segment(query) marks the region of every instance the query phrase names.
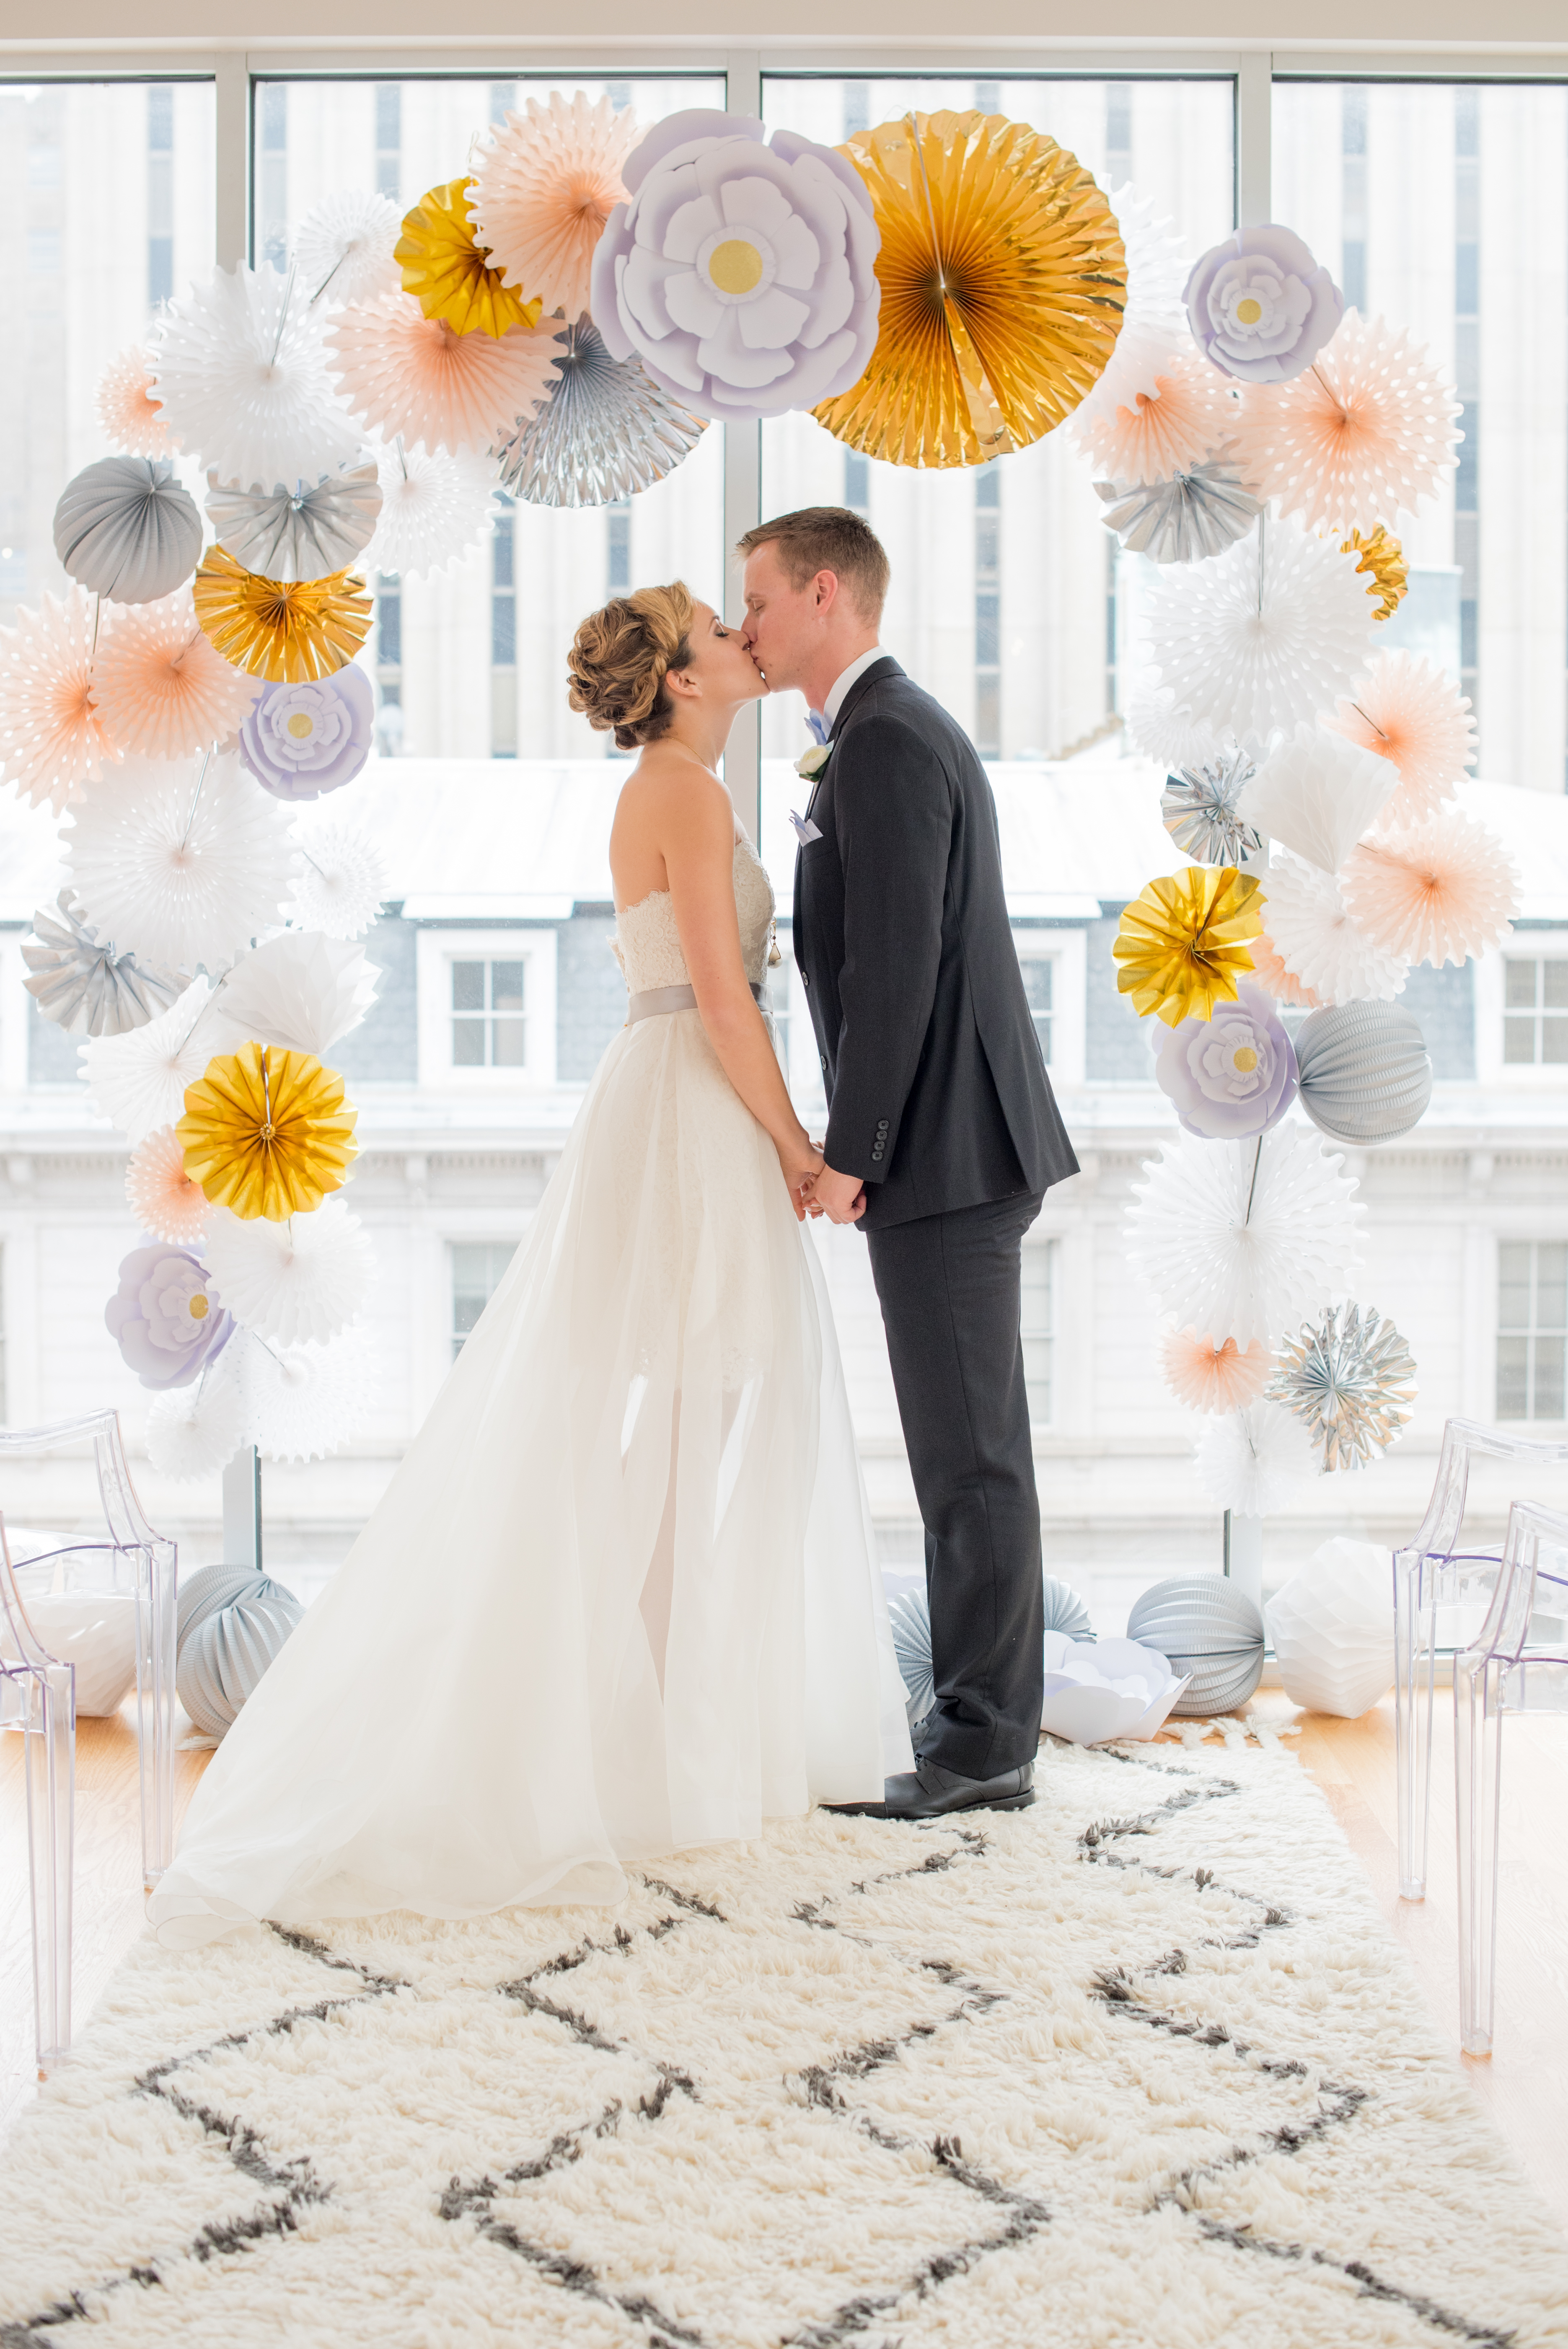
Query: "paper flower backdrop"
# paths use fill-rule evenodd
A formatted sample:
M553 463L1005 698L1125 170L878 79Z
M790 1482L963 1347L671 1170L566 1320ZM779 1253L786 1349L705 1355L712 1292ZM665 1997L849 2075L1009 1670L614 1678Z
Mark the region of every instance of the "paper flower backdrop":
M1125 720L1126 737L1143 756L1173 769L1194 769L1215 764L1231 745L1225 728L1209 719L1198 724L1176 688L1164 687L1156 682L1138 685L1131 694Z
M354 826L314 825L295 833L301 859L290 915L302 927L332 938L355 938L373 926L388 888L385 863L366 832Z
M542 307L537 298L528 299L505 285L500 269L491 266L489 254L473 234L467 177L431 189L404 218L394 254L401 268L403 290L417 299L426 317L446 323L459 336L479 332L497 339L517 326L535 326Z
M412 297L398 293L366 305L350 305L326 328L330 364L352 413L389 440L400 437L435 450L482 450L508 437L548 392L556 351L553 330L518 326L498 338L480 334L460 336L443 320L427 318Z
M1266 877L1269 936L1285 968L1323 1004L1340 1003L1363 999L1392 999L1405 982L1409 958L1374 936L1352 916L1337 877L1282 850L1272 858Z
M110 639L119 616L101 619L91 597L74 586L63 601L46 592L38 611L20 610L15 628L0 628L0 758L5 780L35 805L49 804L57 813L81 796L82 786L99 778L121 754L98 713L93 697L96 658Z
M1388 761L1304 721L1266 758L1241 796L1240 812L1264 833L1326 873L1336 872L1357 840L1371 826L1397 784L1397 772Z
M205 508L216 534L236 562L252 571L283 582L314 581L344 570L372 539L381 502L377 466L370 464L320 478L313 486L301 481L291 491L281 486L270 492L222 487L211 473Z
M282 808L257 789L234 755L183 761L128 761L113 781L77 808L65 844L77 891L94 926L157 967L221 967L276 920L289 885L293 858Z
M227 481L263 487L330 472L357 455L358 436L327 375L321 336L321 312L311 310L307 291L266 264L255 271L242 264L232 271L222 269L171 303L161 322L154 351L154 391L182 447Z
M1227 387L1192 349L1182 294L1190 268L1190 254L1169 219L1159 215L1155 201L1126 183L1108 191L1108 203L1123 242L1127 277L1121 326L1106 364L1068 419L1067 434L1085 457L1126 479L1133 472L1161 471L1168 468L1118 465L1108 461L1100 432L1120 430L1119 410L1130 419L1140 403L1171 396L1159 388L1159 378L1179 382L1212 400L1215 416L1223 412ZM1201 456L1209 442L1194 442L1185 454Z
M372 300L400 286L401 272L394 250L401 228L398 208L384 195L356 190L337 191L319 200L305 216L295 236L296 263L313 305L325 300L335 305Z
M1390 618L1407 592L1408 572L1400 541L1380 524L1368 536L1356 530L1341 547L1342 554L1357 554L1357 573L1368 579L1367 592L1375 605L1375 620L1381 621Z
M1314 1010L1295 1034L1300 1101L1307 1115L1331 1140L1355 1147L1398 1139L1419 1121L1431 1097L1433 1073L1419 1024L1411 1011L1397 1002L1357 1001Z
M159 1392L149 1406L146 1425L147 1457L157 1471L177 1482L195 1482L225 1466L244 1439L244 1424L238 1376L232 1371L227 1348L214 1369L204 1371L192 1386Z
M1257 1341L1268 1346L1323 1307L1348 1284L1361 1259L1360 1222L1366 1212L1338 1159L1326 1156L1315 1134L1286 1123L1253 1140L1215 1143L1183 1134L1148 1166L1129 1216L1133 1242L1128 1259L1156 1290L1161 1307L1182 1325L1220 1342L1231 1336L1241 1349Z
M1517 868L1496 835L1457 811L1447 809L1407 827L1391 830L1357 846L1346 860L1340 880L1346 907L1364 933L1386 953L1438 967L1482 954L1509 937L1520 904L1521 882Z
M1260 937L1251 942L1256 982L1277 1001L1292 1007L1309 1009L1316 1008L1322 1000L1286 968L1266 930Z
M1316 1446L1324 1472L1359 1468L1395 1442L1413 1415L1415 1364L1405 1340L1391 1322L1373 1309L1352 1305L1331 1307L1316 1328L1305 1330L1284 1346L1268 1391L1272 1399L1284 1405L1303 1425Z
M502 481L514 494L530 502L567 508L600 504L632 496L663 478L688 455L706 428L704 419L691 412L653 381L638 359L615 360L591 321L585 316L557 336L554 385L534 415L521 419L517 431L500 450Z
M1268 384L1299 378L1334 333L1344 313L1343 295L1298 235L1275 222L1241 230L1206 253L1193 267L1185 292L1189 322L1196 342L1216 367L1233 377Z
M98 419L106 437L118 451L155 460L171 455L179 445L170 434L162 408L151 395L151 357L143 346L133 346L119 354L107 368L99 385L96 401Z
M172 460L115 456L88 466L71 480L57 504L52 529L56 552L67 574L87 589L118 604L140 605L166 595L190 576L200 555L202 538L201 517L192 500L175 476Z
M1317 1473L1311 1440L1298 1422L1276 1403L1263 1399L1210 1423L1199 1439L1195 1463L1199 1478L1213 1506L1241 1516L1263 1516L1288 1506L1297 1491Z
M349 663L328 677L307 682L281 681L267 688L251 706L240 731L239 754L251 774L271 793L285 801L310 800L341 787L361 772L374 742L374 691L365 672Z
M216 650L234 667L273 681L309 679L327 676L350 663L369 632L373 607L359 574L346 572L304 583L281 582L245 571L220 544L211 548L196 574L192 591L197 616Z
M1142 481L1129 490L1121 484L1096 483L1096 493L1111 506L1102 519L1129 552L1147 554L1156 564L1188 563L1217 554L1251 531L1261 508L1223 450L1210 460L1178 471L1169 480Z
M365 1333L351 1330L325 1348L306 1342L279 1354L266 1343L243 1331L236 1332L237 1373L246 1425L259 1451L269 1459L306 1461L336 1451L360 1427L375 1402L377 1361Z
M175 1126L185 1153L186 1170L213 1204L229 1207L240 1218L277 1220L318 1207L324 1196L342 1187L357 1147L352 1138L358 1113L345 1103L342 1079L310 1055L246 1042L236 1054L215 1058L186 1094L185 1112Z
M158 761L177 761L231 739L256 698L257 684L222 658L198 625L192 592L183 587L171 595L124 614L111 638L101 644L92 678L99 717L119 749L129 755Z
M214 1293L240 1324L260 1337L287 1348L307 1339L325 1344L358 1317L369 1297L375 1272L375 1254L358 1219L337 1198L328 1198L315 1211L275 1222L259 1218L244 1221L222 1209L213 1210L207 1234L205 1257Z
M476 156L469 199L474 229L507 283L541 302L543 313L575 319L588 306L592 255L614 207L629 200L622 169L643 129L631 108L618 109L607 95L594 102L578 91L569 98L552 91L546 103L529 97L524 113L511 112Z
M1077 442L1091 463L1116 481L1148 481L1164 479L1203 460L1215 447L1231 437L1234 407L1214 368L1189 347L1153 376L1150 389L1134 391L1128 401L1107 413L1093 393L1072 419ZM1120 363L1114 357L1106 375Z
M1255 535L1210 561L1161 575L1150 585L1146 621L1148 653L1165 684L1186 704L1193 724L1261 741L1275 728L1314 719L1362 667L1371 647L1372 621L1367 597L1352 561L1333 543L1313 537L1295 523L1275 523L1264 517Z
M1115 349L1127 298L1127 264L1116 217L1088 172L1051 138L1023 124L971 112L909 115L854 136L845 147L870 190L881 246L876 266L882 296L877 338L863 375L813 412L831 433L868 456L899 463L946 466L975 463L1035 442L1073 411L1102 374Z
M233 1331L233 1320L210 1293L207 1274L198 1259L186 1251L159 1244L132 1251L120 1265L119 1288L105 1308L105 1322L127 1363L144 1387L160 1389L189 1385L224 1346Z
M1455 419L1460 411L1450 385L1420 347L1379 318L1366 321L1353 308L1311 367L1289 383L1256 383L1247 388L1236 432L1241 461L1263 495L1279 500L1282 513L1299 513L1310 528L1368 532L1430 496L1457 464Z
M1125 908L1113 950L1118 990L1128 995L1140 1018L1153 1011L1170 1027L1190 1017L1207 1020L1218 1001L1236 999L1239 979L1251 970L1246 942L1262 928L1258 881L1230 867L1189 867L1174 876L1156 878Z
M1392 762L1399 772L1400 785L1383 811L1385 823L1401 823L1430 815L1456 791L1475 754L1477 735L1469 700L1427 657L1389 649L1376 655L1369 672L1321 723Z
M198 1243L213 1211L201 1190L184 1172L183 1151L171 1126L162 1126L147 1134L132 1153L126 1171L126 1202L143 1227L163 1241L179 1244Z
M374 536L364 551L363 568L407 578L436 574L464 559L493 530L497 477L494 460L469 450L435 451L397 439L378 451L378 474L382 502Z
M103 939L73 911L71 888L59 891L57 916L36 912L32 935L22 942L22 955L30 974L24 983L43 1017L69 1032L84 1032L94 1037L120 1034L147 1023L174 1001L189 978L141 967L130 952L118 952L112 940Z
M1266 994L1242 980L1234 1003L1216 1002L1210 1018L1182 1019L1161 1041L1156 1070L1158 1083L1176 1107L1179 1122L1188 1132L1213 1140L1251 1136L1270 1129L1289 1111L1296 1092L1295 1060L1291 1041Z
M1232 748L1218 754L1212 761L1184 767L1168 776L1160 804L1164 827L1181 852L1203 864L1237 865L1263 857L1261 835L1240 813L1239 796L1257 771L1249 754Z
M668 118L647 133L621 167L631 201L615 206L593 254L589 309L613 358L639 358L655 382L699 416L745 423L830 398L857 382L876 346L879 300L873 198L845 155L784 129L767 140L760 120L693 109Z
M1244 1407L1260 1398L1273 1369L1274 1356L1256 1340L1241 1350L1231 1337L1219 1343L1189 1329L1167 1331L1160 1343L1161 1362L1167 1383L1177 1401L1190 1409L1207 1413L1230 1413Z
M258 1041L318 1058L363 1019L375 996L379 973L368 963L363 947L297 931L286 931L263 942L228 975L224 1002L225 1015Z
M136 1145L155 1129L172 1125L182 1112L186 1088L199 1078L213 1055L234 1051L244 1040L242 1032L224 1019L209 981L199 977L164 1014L136 1030L92 1040L78 1049L94 1106Z

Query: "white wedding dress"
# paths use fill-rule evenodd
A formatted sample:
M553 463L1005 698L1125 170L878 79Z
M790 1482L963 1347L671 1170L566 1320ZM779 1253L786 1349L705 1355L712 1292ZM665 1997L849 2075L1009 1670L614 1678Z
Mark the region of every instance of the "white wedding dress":
M791 1207L773 1143L728 1083L694 1009L639 1019L607 1050L526 1237L369 1523L223 1741L192 1803L175 1861L148 1901L161 1941L189 1947L265 1918L295 1924L400 1908L448 1919L526 1903L615 1902L625 1890L624 1868L674 1850L756 1835L765 1818L803 1814L814 1801L879 1798L884 1775L913 1765L833 1324L815 1248ZM669 893L656 893L619 915L617 949L634 994L689 981ZM734 849L735 892L748 978L763 979L774 900L765 873L742 837Z

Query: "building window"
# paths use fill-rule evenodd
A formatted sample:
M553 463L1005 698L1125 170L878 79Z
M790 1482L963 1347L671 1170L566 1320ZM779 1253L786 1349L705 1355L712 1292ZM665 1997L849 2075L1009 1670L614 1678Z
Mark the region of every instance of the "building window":
M395 574L380 574L375 602L376 627L375 647L378 747L384 755L396 756L404 749L404 719L401 683L401 600L400 578Z
M458 1069L486 1067L519 1069L526 1065L525 961L487 959L455 960L451 964L452 1066Z
M397 82L383 82L375 86L376 191L395 202L400 200L401 88Z
M1020 957L1020 964L1032 1018L1044 1062L1048 1068L1052 1061L1053 958L1044 957Z
M1133 113L1131 86L1125 82L1110 81L1106 88L1106 188L1122 186L1132 179Z
M148 164L147 184L148 212L147 284L149 308L156 311L173 293L173 88L167 85L151 85L147 92Z
M452 1301L452 1360L456 1360L494 1292L515 1251L515 1242L462 1242L451 1246Z
M974 609L976 748L982 756L1001 757L1000 695L1001 644L1000 601L1000 471L994 462L979 472L975 481L975 595Z
M1342 289L1346 305L1353 305L1365 314L1366 307L1366 243L1367 92L1365 85L1349 85L1341 93Z
M629 501L621 501L607 507L607 591L612 595L624 594L629 589L631 582L631 512Z
M1479 413L1480 240L1480 93L1474 86L1455 90L1455 229L1454 281L1456 388L1463 409L1459 422L1464 436L1459 447L1455 488L1454 558L1460 570L1460 685L1475 705L1479 723L1479 460L1481 425Z
M256 175L261 257L282 271L288 264L287 152L288 135L288 87L283 82L261 83L256 93L258 121Z
M498 492L500 509L495 517L492 547L493 574L491 658L493 667L514 667L516 657L514 516L512 501Z
M1057 1243L1054 1240L1027 1240L1022 1253L1022 1302L1021 1329L1030 1418L1035 1427L1050 1424L1053 1413L1055 1261Z
M1565 1348L1568 1344L1568 1242L1505 1241L1499 1247L1499 1300L1496 1412L1498 1419L1562 1421L1566 1414L1564 1380Z
M1504 968L1503 1064L1521 1066L1561 1066L1568 1063L1568 959L1527 959L1506 957Z
M863 80L846 80L842 86L843 106L843 137L847 140L869 128L871 120L870 107L870 84Z
M867 519L869 512L869 460L864 454L846 450L843 459L844 474L843 502L846 508Z

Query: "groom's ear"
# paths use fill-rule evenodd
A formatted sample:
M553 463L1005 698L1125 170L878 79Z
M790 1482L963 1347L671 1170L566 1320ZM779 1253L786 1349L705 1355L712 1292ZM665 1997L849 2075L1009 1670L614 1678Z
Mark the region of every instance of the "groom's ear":
M839 598L840 584L836 573L826 568L816 574L813 583L815 603L817 609L825 612L833 606Z

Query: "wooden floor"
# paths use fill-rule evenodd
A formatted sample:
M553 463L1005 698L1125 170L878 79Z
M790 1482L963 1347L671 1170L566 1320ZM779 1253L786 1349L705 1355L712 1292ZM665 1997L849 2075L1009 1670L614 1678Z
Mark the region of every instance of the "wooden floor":
M1300 1714L1279 1692L1262 1692L1252 1708L1280 1727L1299 1718L1303 1733L1294 1748L1323 1788L1410 1961L1438 2029L1497 2128L1568 2231L1568 1717L1527 1717L1508 1723L1504 1779L1496 2054L1487 2062L1459 2054L1450 1718L1440 1700L1435 1747L1431 1880L1424 1904L1397 1899L1393 1707L1391 1698L1355 1723ZM74 1992L78 2031L142 1922L135 1738L124 1719L82 1722L78 1733L78 1837ZM26 1836L17 1736L0 1736L0 2132L34 2089L32 1988L27 1933ZM183 1812L207 1757L178 1755L177 1810Z

